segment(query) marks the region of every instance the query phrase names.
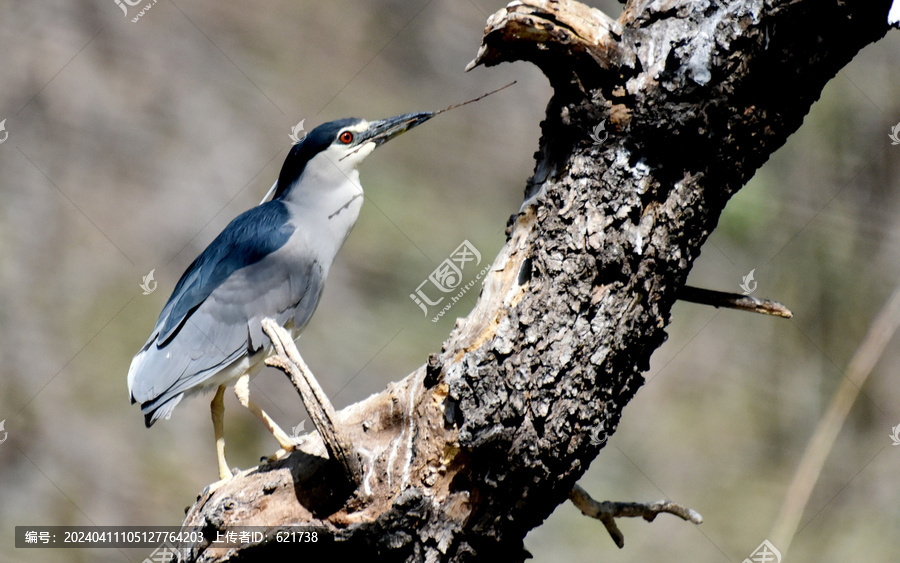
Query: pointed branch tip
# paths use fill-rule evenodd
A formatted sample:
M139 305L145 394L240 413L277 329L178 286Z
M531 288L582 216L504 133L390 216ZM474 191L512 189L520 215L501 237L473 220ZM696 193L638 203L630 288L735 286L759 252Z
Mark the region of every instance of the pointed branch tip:
M792 318L793 314L785 305L775 301L755 298L751 296L717 291L689 286L684 286L677 294L677 299L690 302L712 306L717 308L721 307L785 318Z

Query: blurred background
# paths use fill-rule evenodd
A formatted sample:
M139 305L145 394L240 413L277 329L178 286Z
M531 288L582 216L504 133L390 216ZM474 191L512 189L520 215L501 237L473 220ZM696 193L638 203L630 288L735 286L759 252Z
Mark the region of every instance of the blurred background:
M478 286L435 323L408 296L466 239L490 262L503 243L506 219L517 210L532 167L549 86L536 67L521 63L463 73L479 46L486 18L506 0L272 2L161 0L144 13L113 0L0 1L0 116L9 135L0 147L0 422L0 561L142 561L148 550L15 550L15 525L177 525L199 491L217 476L207 397L184 401L170 419L146 430L138 408L129 404L124 376L183 270L234 216L258 203L273 182L291 145L290 132L303 119L306 129L345 115L373 118L446 107L518 79L516 87L447 114L381 148L360 167L366 198L361 217L332 270L321 305L298 346L339 409L378 391L420 366L474 303ZM620 519L627 546L619 551L601 526L566 502L525 540L536 561L742 561L766 538L803 451L872 319L900 279L900 150L887 136L900 118L900 31L864 51L830 83L802 127L730 203L688 281L693 285L738 293L742 278L753 269L758 296L782 300L796 315L788 320L678 303L667 341L654 355L648 381L625 411L622 423L580 483L599 500L649 501L670 497L704 515L701 527L662 514L654 523ZM900 552L900 448L891 448L890 429L900 423L899 355L896 337L854 404L804 513L790 556L797 561L890 561ZM229 463L245 469L276 449L275 442L229 392L226 405ZM267 370L251 386L256 400L288 430L307 417L286 377ZM146 295L139 284L152 269L158 289ZM617 18L619 3L587 2Z

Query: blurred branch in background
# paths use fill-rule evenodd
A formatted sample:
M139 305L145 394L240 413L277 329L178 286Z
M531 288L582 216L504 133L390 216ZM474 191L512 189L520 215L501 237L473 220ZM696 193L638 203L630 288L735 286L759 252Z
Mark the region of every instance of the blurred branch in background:
M784 500L769 537L774 545L779 547L783 556L787 554L805 508L830 452L851 408L865 383L900 324L900 287L899 285L881 310L853 357L826 412L820 420L802 458L799 466L786 492Z

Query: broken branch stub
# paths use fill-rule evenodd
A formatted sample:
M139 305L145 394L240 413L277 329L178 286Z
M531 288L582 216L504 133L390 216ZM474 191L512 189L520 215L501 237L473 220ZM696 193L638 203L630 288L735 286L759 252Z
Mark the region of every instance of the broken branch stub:
M620 549L624 547L624 535L615 523L615 518L630 517L640 517L649 522L653 522L658 514L665 513L672 514L695 524L701 524L703 520L701 515L692 509L668 500L663 500L651 503L623 502L605 501L601 502L594 500L580 485L575 485L569 494L569 498L575 506L579 508L584 515L601 521L616 544Z
M700 288L684 285L677 295L678 299L685 301L712 306L717 308L721 307L785 318L793 318L793 313L784 305L776 301L755 298L748 295L743 295Z
M299 353L289 333L273 320L268 318L262 320L262 327L273 343L276 355L266 359L266 364L281 370L287 375L297 390L312 421L323 440L329 456L341 466L347 481L355 487L359 485L361 477L361 469L360 462L347 435L336 421L334 408Z

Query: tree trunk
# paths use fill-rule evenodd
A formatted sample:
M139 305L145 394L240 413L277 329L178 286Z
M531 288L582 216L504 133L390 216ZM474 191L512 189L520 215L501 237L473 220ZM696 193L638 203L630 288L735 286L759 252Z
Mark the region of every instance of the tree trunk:
M318 554L363 554L376 560L451 561L525 559L523 537L563 502L618 424L622 410L640 387L652 353L665 341L672 304L728 200L797 128L825 85L861 48L885 35L889 0L669 0L630 1L617 21L572 0L532 0L514 3L490 17L474 66L526 59L540 67L554 87L523 209L509 222L508 239L487 276L477 304L424 366L383 392L336 414L361 463L360 486L353 486L324 454L317 435L286 459L244 472L213 492L204 492L188 513L184 525L212 530L245 525L313 525L338 541L318 544ZM191 548L188 558L199 561L266 560L277 553L311 554L310 545L267 542L234 550Z

